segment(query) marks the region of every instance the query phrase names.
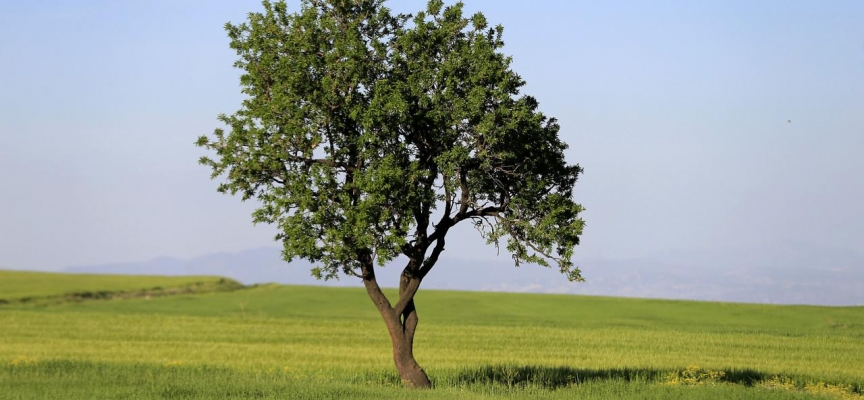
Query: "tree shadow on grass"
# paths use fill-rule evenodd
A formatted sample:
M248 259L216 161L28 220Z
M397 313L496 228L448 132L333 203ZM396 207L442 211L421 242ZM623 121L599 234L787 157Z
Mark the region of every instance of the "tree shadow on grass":
M501 385L510 387L517 386L530 386L554 389L582 384L587 382L604 381L629 381L664 382L672 375L677 374L680 370L666 369L633 368L611 369L584 369L565 367L556 367L532 365L523 366L515 365L488 365L477 368L467 369L440 383L447 385ZM760 381L765 379L770 375L758 371L747 369L725 369L723 377L717 380L724 382L751 386Z

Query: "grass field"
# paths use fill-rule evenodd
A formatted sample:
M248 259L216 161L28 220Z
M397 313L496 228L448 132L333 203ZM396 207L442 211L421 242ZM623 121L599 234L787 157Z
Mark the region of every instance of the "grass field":
M237 290L182 293L159 297L126 297L46 303L18 301L0 305L0 399L37 399L388 398L586 398L679 399L702 398L776 399L864 399L864 307L781 306L548 295L421 291L417 299L420 318L415 353L436 387L426 392L406 392L392 367L390 343L383 323L362 289L265 285ZM31 296L20 288L29 286L34 293L47 293L40 285L55 285L45 275L32 282L18 282L16 297ZM190 284L157 279L143 284L122 286L127 290ZM0 283L0 297L13 298L5 294L6 283ZM114 277L90 277L107 283Z
M220 277L206 276L177 276L173 277L155 276L111 275L69 274L22 271L12 271L0 270L0 303L42 301L50 299L68 300L74 298L110 297L123 294L130 295L134 293L153 294L171 294L178 291L195 292L235 288L240 284Z

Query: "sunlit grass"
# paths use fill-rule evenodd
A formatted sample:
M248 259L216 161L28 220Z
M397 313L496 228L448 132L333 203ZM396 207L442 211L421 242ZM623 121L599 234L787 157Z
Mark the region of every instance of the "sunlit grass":
M0 270L0 304L11 302L37 300L43 298L60 296L73 294L90 296L113 293L154 289L178 288L196 284L215 284L226 279L212 276L150 276L75 274L49 273L41 272Z
M73 361L52 361L0 368L0 398L7 399L220 399L224 398L301 399L326 399L343 398L366 399L483 399L496 398L519 399L527 398L548 399L779 399L841 398L849 393L811 392L796 389L758 388L727 384L692 386L657 383L647 376L619 374L587 379L557 388L551 388L539 382L508 382L504 380L486 380L485 370L450 374L447 381L437 380L435 390L422 392L407 392L399 386L398 380L392 372L370 372L340 375L325 375L299 376L278 369L252 370L206 366L162 365L131 363L114 364Z
M505 397L569 398L576 395L587 398L810 398L814 396L858 396L864 383L864 308L755 305L548 295L422 291L417 299L421 322L417 334L415 356L430 374L436 389L421 396L438 398ZM233 291L164 297L63 303L51 305L8 304L0 308L0 370L0 384L12 386L24 398L38 398L33 385L50 380L83 398L92 398L103 379L130 383L112 397L159 398L163 390L178 390L176 398L218 398L215 391L259 390L246 397L287 398L285 392L307 392L306 398L329 398L336 394L361 398L405 398L390 360L391 348L383 323L362 289L301 287L271 285ZM689 385L701 371L720 373L711 385ZM793 388L779 389L770 380L794 382ZM130 378L142 373L153 378L145 385ZM94 374L74 373L68 368L98 371ZM166 378L169 368L182 378Z

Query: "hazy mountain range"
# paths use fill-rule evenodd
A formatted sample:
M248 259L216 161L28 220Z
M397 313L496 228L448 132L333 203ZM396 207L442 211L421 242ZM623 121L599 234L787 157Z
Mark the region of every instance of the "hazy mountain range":
M515 268L509 258L475 260L443 257L423 283L423 287L439 289L584 294L614 296L787 304L844 305L864 305L864 257L847 251L796 252L794 246L761 253L754 250L674 255L675 263L658 259L579 260L587 283L570 283L555 270L532 265ZM64 272L175 275L219 275L229 277L247 284L273 282L288 284L361 286L357 278L347 277L334 281L317 281L309 273L311 265L306 261L283 262L278 248L268 247L232 253L210 254L190 259L158 258L143 262L65 267ZM400 264L384 267L378 278L383 286L396 286Z

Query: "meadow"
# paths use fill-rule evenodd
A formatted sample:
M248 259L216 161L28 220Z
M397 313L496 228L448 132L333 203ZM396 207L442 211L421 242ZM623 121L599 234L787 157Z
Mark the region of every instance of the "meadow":
M8 285L10 272L0 272L0 298L53 296L54 301L8 301L0 306L0 399L196 399L239 398L284 399L366 398L475 399L493 398L588 399L686 399L697 398L764 399L864 399L864 307L786 306L529 294L422 291L416 296L420 320L415 346L415 356L433 380L433 390L416 392L403 389L392 365L390 344L383 322L362 289L268 285L240 287L220 278L141 278L90 276L108 285L90 289L115 293L101 298L70 296L45 274L32 281L21 275L15 285ZM156 287L163 291L157 296L125 296L121 293L144 293ZM14 286L14 297L5 291ZM170 290L193 287L201 290Z
M90 298L107 298L119 296L127 297L139 295L146 296L175 294L183 292L192 293L206 291L236 289L240 286L237 282L215 276L175 276L171 277L161 276L72 274L23 271L8 271L0 270L0 304L15 302L41 302L57 300L61 301Z

